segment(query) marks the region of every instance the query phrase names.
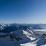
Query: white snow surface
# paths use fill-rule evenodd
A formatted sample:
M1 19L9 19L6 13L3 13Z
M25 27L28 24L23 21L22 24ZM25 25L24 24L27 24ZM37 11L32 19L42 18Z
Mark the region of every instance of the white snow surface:
M10 41L10 37L8 36L4 38L0 38L0 46L46 46L45 41L45 36L41 36L37 35L37 33L31 29L24 30L20 29L21 30L17 30L11 33L15 34L13 35L21 38L23 39L18 41L17 42L14 38L14 41Z

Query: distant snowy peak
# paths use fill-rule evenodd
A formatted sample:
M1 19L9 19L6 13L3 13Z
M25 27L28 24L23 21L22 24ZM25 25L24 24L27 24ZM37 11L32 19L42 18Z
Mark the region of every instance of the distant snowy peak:
M0 26L0 30L3 30L4 29L3 26Z
M5 28L3 27L10 26L10 24L0 24L0 30L3 30Z

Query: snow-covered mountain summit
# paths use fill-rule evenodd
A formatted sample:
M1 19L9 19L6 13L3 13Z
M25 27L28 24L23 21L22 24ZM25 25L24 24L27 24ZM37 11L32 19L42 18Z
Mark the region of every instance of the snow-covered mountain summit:
M21 25L9 24L1 24L0 27L0 29L3 29L1 30L0 31L0 46L38 46L45 45L46 43L45 33L44 35L42 35L35 31L34 30L32 27L23 26Z
M37 33L34 32L33 29L26 28L28 29L25 30L21 29L14 31L13 31L9 33L4 33L0 35L0 44L1 42L0 46L22 46L22 44L23 44L34 41L36 40L38 36ZM36 38L36 36L37 36L37 37Z

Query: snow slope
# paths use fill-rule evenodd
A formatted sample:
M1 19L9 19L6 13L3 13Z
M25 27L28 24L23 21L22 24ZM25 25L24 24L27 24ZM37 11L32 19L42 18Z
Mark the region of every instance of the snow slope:
M26 43L27 44L21 44L21 46L42 46L46 46L46 45L44 45L45 43L45 37L43 37L45 36L41 37L35 41Z
M11 32L7 37L4 37L4 38L0 38L0 46L42 46L43 45L45 46L45 36L39 36L39 35L37 35L37 33L35 33L35 31L33 31L33 29L30 28L27 28L27 30L22 30L21 28L20 30L16 30L17 31ZM11 35L14 36L13 41L11 41L10 36ZM19 39L18 41L15 38L18 38ZM19 38L21 38L21 40ZM18 38L18 37L20 37Z

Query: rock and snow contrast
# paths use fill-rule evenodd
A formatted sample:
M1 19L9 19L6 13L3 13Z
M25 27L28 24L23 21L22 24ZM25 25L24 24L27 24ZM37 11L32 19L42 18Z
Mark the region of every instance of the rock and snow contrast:
M35 30L31 28L26 28L28 29L20 29L13 31L12 31L9 33L0 33L0 46L46 46L46 36L45 38L46 34L42 34L42 35L37 32L33 31ZM10 26L9 24L8 26ZM4 27L3 25L2 27ZM5 27L6 27L6 26L5 25ZM2 28L1 27L1 29L2 29Z

